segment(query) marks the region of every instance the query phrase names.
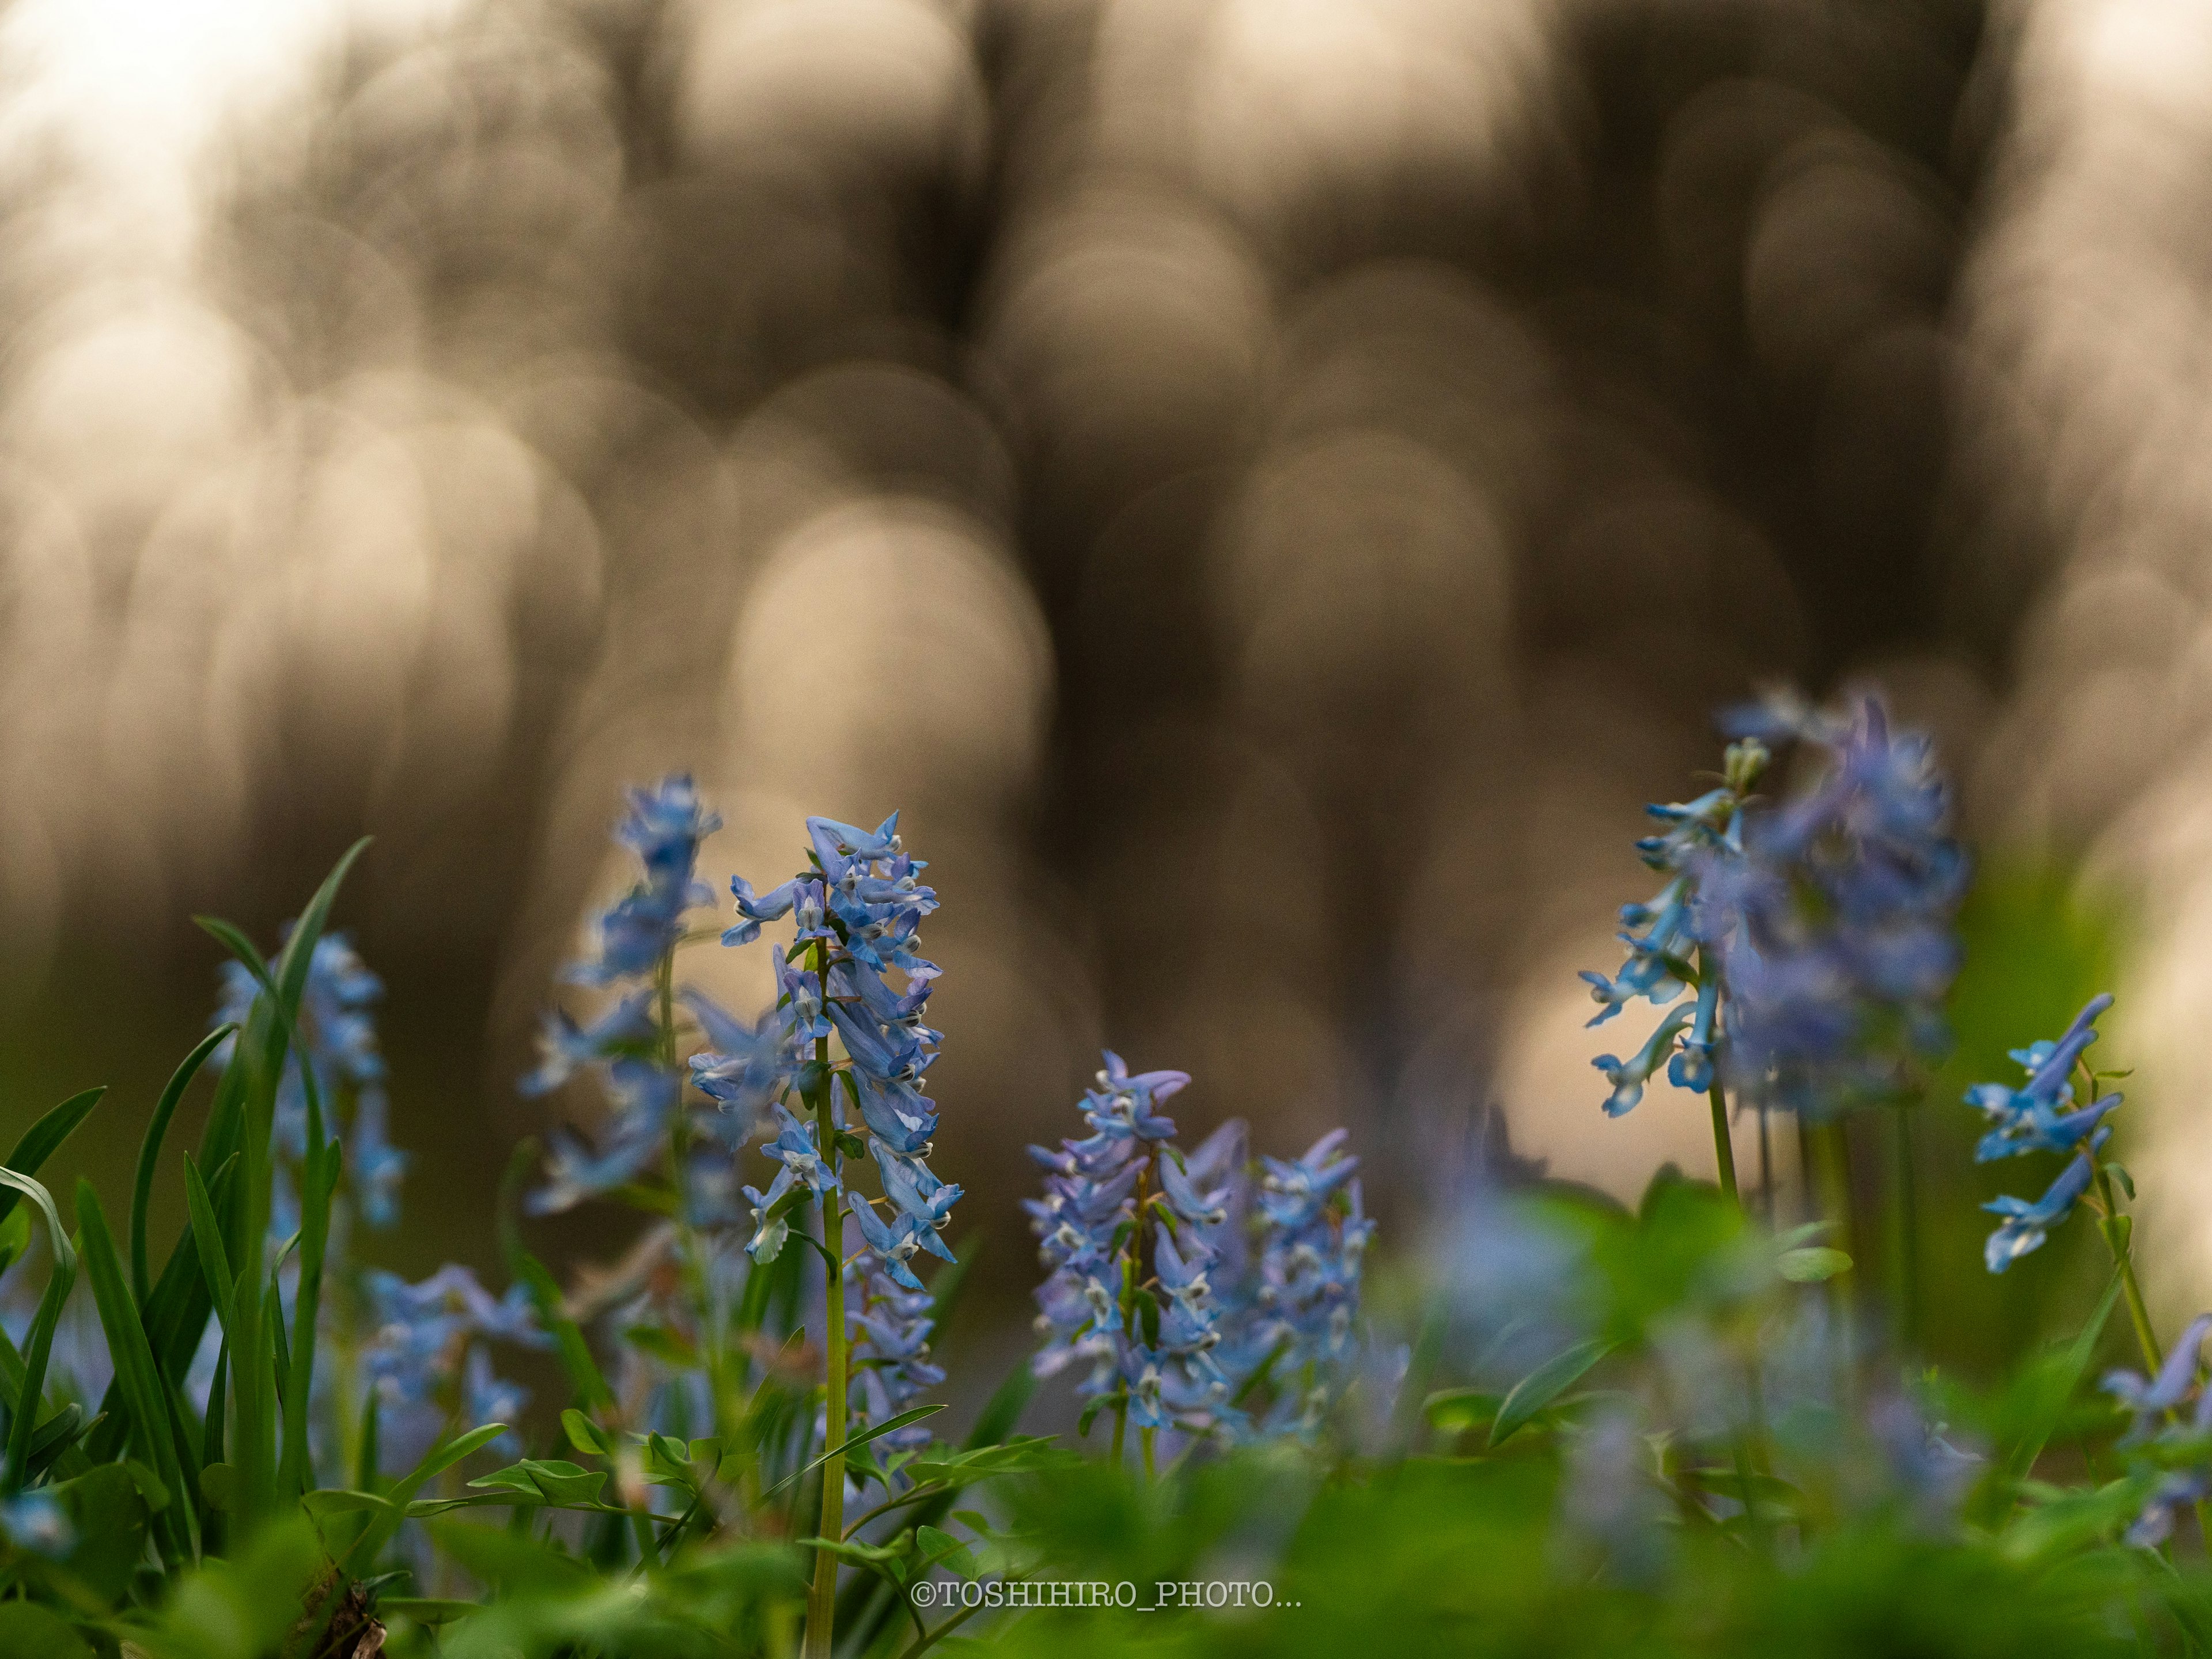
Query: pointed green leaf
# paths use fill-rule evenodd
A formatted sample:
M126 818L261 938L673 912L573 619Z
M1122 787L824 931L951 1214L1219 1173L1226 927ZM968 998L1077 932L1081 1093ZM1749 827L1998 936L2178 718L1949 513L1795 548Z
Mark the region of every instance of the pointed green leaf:
M1497 1448L1615 1349L1617 1343L1595 1339L1574 1345L1522 1378L1506 1395L1492 1425L1488 1444Z
M167 1390L156 1367L136 1299L131 1296L107 1224L90 1182L80 1179L76 1194L82 1258L93 1290L96 1307L114 1364L134 1441L146 1451L153 1473L167 1492L188 1491L180 1453L173 1437ZM168 1504L156 1515L154 1530L166 1559L174 1567L192 1560L198 1554L197 1517L189 1504Z
M104 1085L71 1097L44 1115L26 1131L5 1160L5 1167L24 1176L35 1175L48 1158L62 1146L103 1097L106 1089ZM0 1218L9 1215L18 1203L18 1189L0 1190Z
M179 1065L159 1097L142 1144L134 1179L132 1202L129 1220L131 1278L135 1298L143 1309L151 1294L146 1237L147 1219L159 1154L170 1122L189 1085L216 1047L236 1030L235 1025L222 1024L208 1033Z
M763 1500L836 1457L947 1408L941 1403L921 1406L896 1415L850 1437L842 1446L825 1452L760 1494Z
M1850 1270L1853 1264L1849 1255L1835 1248L1814 1246L1785 1250L1777 1259L1775 1267L1782 1278L1792 1283L1805 1284L1826 1281Z

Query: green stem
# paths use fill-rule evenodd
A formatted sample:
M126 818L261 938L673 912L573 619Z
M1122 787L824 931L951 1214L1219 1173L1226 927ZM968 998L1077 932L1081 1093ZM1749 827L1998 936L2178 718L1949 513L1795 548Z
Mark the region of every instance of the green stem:
M1155 1460L1155 1431L1149 1426L1140 1430L1140 1443L1143 1468L1147 1481L1158 1479Z
M2100 1228L2116 1263L2131 1321L2149 1375L2155 1376L2162 1364L2161 1353L2131 1261L2131 1220L2119 1211L2107 1170L2100 1163L2096 1174L2097 1187L2106 1212Z
M1109 1455L1109 1460L1117 1469L1122 1462L1127 1418L1127 1401L1125 1395L1116 1399Z
M1709 1091L1718 1178L1721 1189L1729 1200L1741 1209L1741 1202L1739 1192L1726 1100L1722 1083L1716 1075Z
M842 1276L842 1214L834 1188L823 1206L823 1243L828 1259L825 1264L825 1342L826 1356L825 1444L831 1455L822 1468L821 1507L817 1536L826 1540L843 1537L844 1445L847 1437L848 1352ZM804 1650L805 1659L832 1659L839 1559L828 1547L820 1547L810 1596ZM818 1142L833 1176L839 1174L840 1156L834 1120L835 1087L828 1069L828 1042L825 1037L816 1040L816 1060L819 1073L815 1101ZM813 968L827 991L827 947L817 942Z

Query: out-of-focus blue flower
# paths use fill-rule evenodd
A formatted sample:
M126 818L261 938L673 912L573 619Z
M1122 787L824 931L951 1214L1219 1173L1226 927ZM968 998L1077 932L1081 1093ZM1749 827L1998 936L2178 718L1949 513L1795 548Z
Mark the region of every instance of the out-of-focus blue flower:
M1774 742L1786 736L1823 752L1823 770L1808 792L1771 808L1754 805L1741 816L1740 847L1703 850L1695 860L1700 892L1692 926L1703 951L1717 958L1722 978L1724 1073L1745 1097L1817 1115L1896 1092L1916 1060L1938 1052L1948 1040L1940 1007L1960 958L1951 921L1969 874L1964 851L1944 833L1948 795L1927 738L1893 732L1881 702L1867 697L1847 720L1789 702L1729 717L1731 730Z
M683 935L687 911L714 902L712 890L694 878L699 842L720 826L720 818L703 808L690 775L678 773L651 787L629 790L628 811L615 829L616 838L639 857L645 878L611 905L598 920L595 954L566 970L573 982L597 986L649 975Z
M1613 976L1585 970L1602 1023L1639 998L1665 1009L1694 988L1695 1005L1673 1010L1628 1060L1607 1054L1595 1062L1613 1086L1604 1109L1614 1116L1632 1109L1662 1063L1676 1085L1702 1091L1723 1079L1744 1099L1818 1115L1896 1092L1916 1058L1939 1050L1946 1038L1939 1007L1959 958L1949 921L1965 886L1966 859L1945 834L1946 793L1924 738L1892 732L1881 703L1867 698L1849 718L1825 714L1786 696L1723 717L1733 735L1723 786L1691 801L1650 807L1664 830L1637 843L1645 862L1667 878L1656 896L1621 909L1626 963ZM1826 751L1818 780L1797 798L1773 805L1752 793L1777 743Z
M653 991L649 987L621 999L586 1024L580 1024L564 1011L556 1008L544 1015L539 1042L542 1063L517 1085L526 1097L539 1097L560 1086L580 1068L627 1054L641 1052L654 1036Z
M2125 1535L2130 1545L2155 1549L2171 1535L2178 1512L2212 1496L2212 1463L2200 1451L2212 1429L2212 1389L2198 1386L2197 1376L2202 1344L2212 1328L2212 1314L2196 1318L2169 1352L2154 1380L2124 1369L2108 1373L2101 1384L2134 1413L2134 1425L2119 1443L2141 1462L2163 1449L2162 1471L2148 1502ZM2194 1392L2194 1406L2184 1415L2181 1409Z
M305 1157L307 1130L306 1066L310 1066L327 1134L337 1133L347 1140L347 1188L363 1219L374 1227L387 1227L398 1219L399 1190L409 1158L388 1141L384 1060L380 1051L372 1010L383 995L383 983L366 966L343 933L328 933L319 937L311 955L295 1021L301 1044L289 1045L275 1106L274 1142L291 1167ZM221 967L221 994L214 1023L245 1027L259 988L250 970L234 960ZM280 1237L296 1227L296 1207L287 1166L272 1228ZM235 1051L234 1036L217 1048L214 1059L226 1065ZM287 922L281 934L288 939L295 924Z
M849 1273L847 1319L850 1334L848 1400L852 1429L857 1431L884 1421L911 1407L921 1395L944 1383L945 1373L930 1359L933 1303L927 1294L899 1285L875 1262L862 1271ZM929 1443L931 1429L916 1423L879 1437L888 1449L914 1449Z
M678 1085L675 1076L647 1060L625 1058L605 1066L607 1091L614 1108L593 1146L565 1131L555 1130L548 1136L547 1183L529 1196L526 1206L534 1215L557 1213L634 1182L655 1164L665 1149L669 1121L677 1106Z
M48 1490L36 1489L20 1492L0 1502L0 1532L14 1547L52 1559L64 1559L75 1550L76 1530L59 1501Z
M362 1355L364 1370L378 1393L386 1445L395 1462L415 1455L447 1426L474 1427L488 1421L507 1421L526 1395L495 1377L483 1344L492 1340L538 1349L550 1346L550 1338L538 1328L526 1287L518 1285L495 1298L468 1267L450 1263L426 1279L412 1284L390 1273L371 1270L362 1281L376 1328Z
M781 1005L750 1024L731 1015L703 994L687 988L682 998L700 1024L709 1049L690 1057L689 1066L693 1084L742 1124L750 1125L791 1089L805 1057L793 1042L789 1014Z
M2089 1146L2075 1157L2035 1202L2002 1194L1982 1207L2005 1218L1985 1242L1985 1264L1990 1273L2002 1273L2011 1262L2040 1247L2050 1230L2062 1224L2094 1179L2095 1156L2110 1135L2107 1130L2099 1130Z
M2114 1369L2102 1379L2101 1386L2136 1416L2130 1438L2132 1442L2149 1437L2165 1414L2176 1410L2196 1388L2197 1367L2203 1339L2212 1329L2212 1315L2200 1315L2191 1322L2168 1352L2155 1377L2148 1379L2129 1369Z
M388 1133L388 1105L381 1088L365 1089L356 1099L348 1163L353 1190L362 1217L372 1227L387 1228L396 1224L399 1215L398 1192L410 1158L391 1144Z

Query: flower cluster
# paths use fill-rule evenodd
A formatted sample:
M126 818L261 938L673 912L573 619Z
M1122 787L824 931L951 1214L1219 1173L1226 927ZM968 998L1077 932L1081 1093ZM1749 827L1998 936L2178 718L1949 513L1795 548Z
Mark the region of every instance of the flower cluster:
M363 1286L376 1328L362 1355L364 1368L376 1394L382 1443L394 1468L409 1465L441 1434L495 1421L511 1421L527 1399L526 1391L494 1373L486 1342L495 1340L529 1347L547 1347L550 1340L538 1328L526 1288L515 1285L503 1297L493 1298L468 1267L452 1263L414 1285L388 1272L370 1271Z
M946 1374L930 1359L933 1300L927 1292L907 1289L894 1282L877 1262L848 1266L847 1320L850 1341L848 1415L855 1429L885 1421L914 1405L922 1394L943 1383ZM929 1443L932 1431L923 1424L913 1424L879 1437L887 1450L911 1449Z
M2101 1386L2132 1414L2132 1426L2120 1442L2121 1448L2162 1471L2145 1505L2126 1535L2128 1543L2152 1548L2162 1544L2171 1534L2178 1511L2212 1497L2212 1460L2204 1455L2208 1435L2212 1435L2212 1389L2199 1385L2197 1376L2202 1344L2212 1329L2212 1314L2194 1319L2151 1378L2125 1369L2107 1373ZM2185 1418L2182 1412L2193 1393L2195 1399Z
M2069 1160L2040 1199L2033 1201L2002 1195L1984 1207L2004 1218L1985 1243L1985 1262L1990 1273L2001 1273L2014 1261L2039 1247L2051 1230L2063 1223L2096 1178L2099 1156L2112 1135L2104 1120L2124 1099L2115 1091L2077 1106L2072 1074L2079 1065L2094 1095L2097 1079L2084 1060L2087 1048L2099 1038L2094 1024L2113 1003L2109 993L2092 998L2058 1039L2039 1041L2009 1055L2028 1075L2019 1087L1996 1082L1978 1084L1966 1091L1966 1102L1981 1109L1991 1125L1977 1148L1977 1162L2041 1152L2068 1155Z
M1331 1133L1295 1163L1267 1158L1255 1184L1241 1122L1226 1123L1187 1158L1171 1144L1177 1127L1158 1108L1190 1080L1180 1071L1133 1073L1111 1051L1080 1105L1090 1134L1030 1153L1045 1171L1043 1199L1025 1201L1048 1276L1036 1293L1044 1345L1032 1363L1040 1376L1087 1364L1077 1390L1090 1412L1108 1407L1141 1428L1237 1440L1255 1432L1244 1398L1259 1383L1271 1382L1272 1406L1257 1432L1314 1431L1356 1364L1360 1261L1372 1228L1361 1212L1352 1159L1337 1156L1344 1132Z
M641 878L596 920L594 953L566 969L564 977L583 986L623 988L617 1001L583 1024L557 1008L546 1014L540 1040L541 1063L519 1086L528 1097L549 1094L581 1071L595 1076L612 1109L594 1146L562 1130L550 1137L547 1184L529 1198L532 1213L555 1213L632 1182L653 1168L667 1147L672 1121L680 1104L682 1074L673 1061L673 1035L667 1028L666 965L684 933L687 911L713 902L713 892L694 877L700 842L720 825L719 817L703 808L691 777L680 774L629 792L627 811L615 829L615 839L638 859Z
M1619 915L1627 960L1614 976L1583 970L1601 1011L1588 1022L1593 1027L1609 1020L1638 998L1668 1011L1640 1048L1626 1060L1606 1054L1594 1061L1612 1086L1604 1108L1608 1115L1620 1116L1638 1104L1650 1079L1665 1065L1677 1086L1703 1091L1712 1082L1722 985L1712 939L1700 938L1699 920L1711 928L1717 915L1702 891L1709 877L1741 862L1746 805L1769 757L1762 745L1748 741L1730 746L1724 785L1687 803L1651 804L1646 811L1667 828L1636 843L1644 862L1667 879L1650 902L1624 905ZM1670 1007L1693 985L1697 990L1694 1006Z
M1353 1374L1358 1352L1356 1330L1364 1254L1374 1227L1364 1212L1355 1158L1338 1155L1347 1132L1339 1129L1324 1137L1293 1164L1264 1158L1259 1204L1264 1224L1255 1338L1273 1357L1279 1396L1265 1431L1313 1434ZM1340 1208L1332 1200L1340 1188L1346 1198Z
M1950 918L1965 887L1966 860L1944 832L1947 793L1925 738L1892 732L1881 702L1869 697L1847 719L1779 696L1725 719L1733 734L1723 786L1688 803L1651 806L1666 830L1638 843L1646 862L1668 878L1653 900L1622 909L1627 963L1613 977L1586 971L1602 1022L1639 997L1668 1010L1643 1047L1626 1060L1607 1054L1595 1062L1613 1086L1605 1109L1615 1115L1632 1109L1662 1063L1678 1086L1706 1090L1718 1075L1746 1098L1815 1115L1896 1091L1910 1056L1938 1051L1946 1038L1939 1006L1958 963ZM1786 743L1820 752L1824 763L1815 781L1795 799L1771 805L1752 794L1776 747Z
M1730 1024L1728 1077L1747 1096L1814 1114L1896 1092L1911 1056L1938 1054L1948 1039L1940 1006L1960 960L1951 921L1969 874L1963 850L1944 834L1948 794L1925 737L1892 732L1882 704L1868 697L1850 719L1821 713L1792 699L1777 698L1730 717L1737 734L1771 745L1790 741L1821 752L1825 766L1808 792L1773 810L1749 813L1742 858L1712 860L1702 894L1698 936L1717 951Z
M923 1018L939 969L917 953L919 922L938 907L934 893L917 879L925 865L905 852L893 814L872 832L820 817L808 818L809 869L762 895L741 877L732 881L738 921L724 933L724 944L738 947L758 940L764 923L793 916L796 939L775 960L779 995L774 1006L751 1024L727 1016L702 997L690 1000L712 1047L689 1062L696 1085L719 1103L741 1138L765 1118L777 1131L764 1150L780 1169L765 1191L746 1186L755 1227L747 1248L757 1261L774 1261L788 1237L788 1215L803 1202L843 1203L885 1278L908 1292L921 1290L909 1262L921 1251L952 1260L941 1232L962 1190L937 1178L927 1163L938 1119L923 1079L941 1040ZM865 1134L891 1217L848 1185L840 1152L858 1150ZM811 1122L792 1114L785 1103L795 1092L813 1114ZM832 1061L833 1037L845 1058ZM860 1121L846 1119L848 1100Z
M350 1192L361 1215L374 1227L389 1227L398 1219L398 1194L408 1158L390 1144L384 1066L371 1012L384 989L342 933L320 936L312 951L295 1022L301 1045L289 1048L275 1102L275 1144L293 1166L305 1156L307 1133L307 1069L310 1068L325 1124L341 1127L348 1139L344 1164ZM251 970L234 959L222 963L219 1006L212 1023L245 1027L260 987ZM288 1179L278 1189L271 1229L285 1237L298 1226L297 1201ZM234 1036L218 1048L214 1060L224 1065L236 1048Z

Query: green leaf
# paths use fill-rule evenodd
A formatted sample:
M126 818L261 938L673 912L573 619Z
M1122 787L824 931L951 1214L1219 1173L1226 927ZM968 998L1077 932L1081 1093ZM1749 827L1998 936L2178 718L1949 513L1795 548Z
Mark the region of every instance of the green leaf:
M1990 1494L2000 1505L2010 1503L2010 1485L2025 1479L2057 1428L2090 1364L2099 1340L2122 1294L2122 1277L2116 1269L2098 1306L2072 1340L2063 1347L2048 1350L2028 1364L2015 1386L2023 1392L2026 1424L2020 1436L2003 1457L2000 1466L2006 1489Z
M136 1443L147 1451L154 1473L168 1492L190 1492L182 1456L174 1438L167 1390L155 1364L137 1301L131 1297L104 1215L89 1181L80 1179L76 1194L83 1258ZM166 1505L156 1516L154 1534L165 1558L173 1567L191 1561L198 1555L197 1516L191 1504Z
M570 1443L579 1451L603 1456L613 1456L616 1446L611 1437L580 1411L571 1407L562 1410L561 1420Z
M898 1414L849 1437L844 1445L822 1454L760 1494L763 1500L836 1457L947 1408L941 1403L918 1407Z
M380 1596L375 1604L380 1615L406 1619L420 1626L437 1626L452 1623L479 1610L479 1604L474 1601L447 1599Z
M980 1412L966 1443L970 1449L1000 1443L1010 1436L1038 1388L1039 1378L1026 1358L1019 1358Z
M148 1507L130 1471L121 1464L108 1462L51 1489L73 1522L78 1542L66 1562L71 1574L110 1603L120 1599L128 1589L144 1552L149 1517Z
M1061 1447L1050 1437L1028 1437L986 1446L958 1449L935 1446L924 1449L907 1468L906 1473L919 1485L940 1483L957 1487L1008 1474L1061 1471L1079 1466L1085 1461L1073 1448Z
M0 1602L0 1653L48 1659L93 1659L93 1651L76 1629L48 1608L28 1601Z
M216 1212L195 1161L186 1153L184 1162L191 1233L215 1313L227 1336L235 1288Z
M205 1465L201 1471L200 1484L203 1498L209 1507L219 1510L227 1510L232 1508L235 1496L235 1471L228 1462L215 1462Z
M586 1471L568 1462L525 1459L497 1472L467 1482L471 1490L507 1490L551 1506L595 1506L609 1477L605 1471Z
M364 1563L373 1563L397 1530L409 1504L424 1486L456 1464L508 1431L507 1425L487 1424L435 1447L412 1471L395 1483L388 1498L361 1493L385 1510L343 1553L338 1565L346 1567L357 1558Z
M151 1294L146 1238L147 1219L160 1152L170 1122L190 1083L218 1045L238 1029L233 1024L222 1024L207 1034L179 1066L159 1097L143 1139L135 1175L129 1223L129 1237L131 1279L136 1301L144 1309Z
M1807 1247L1784 1251L1776 1260L1777 1270L1784 1279L1797 1284L1819 1283L1833 1278L1852 1267L1851 1258L1844 1251L1830 1247Z
M1504 1397L1494 1391L1470 1388L1436 1391L1422 1401L1422 1413L1430 1425L1446 1433L1462 1433L1494 1420Z
M913 1571L916 1575L940 1564L965 1579L978 1577L981 1569L964 1540L926 1523L917 1528L916 1538L921 1555Z
M104 1085L70 1097L40 1117L25 1132L4 1161L5 1167L24 1176L34 1176L44 1163L61 1146L103 1097L106 1089ZM18 1203L18 1190L0 1191L0 1218L9 1215Z
M1488 1443L1492 1449L1503 1443L1567 1389L1574 1384L1620 1345L1594 1338L1572 1346L1523 1377L1508 1393L1493 1420Z
M46 1219L54 1261L28 1333L23 1356L23 1374L13 1403L6 1448L4 1469L0 1469L0 1492L15 1492L30 1475L34 1435L44 1407L43 1389L53 1336L76 1278L76 1255L59 1226L58 1216L48 1190L33 1178L0 1168L0 1182L12 1190L29 1194Z

